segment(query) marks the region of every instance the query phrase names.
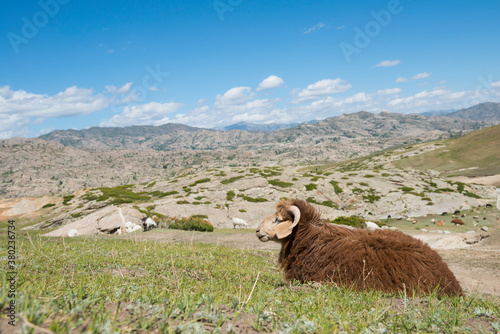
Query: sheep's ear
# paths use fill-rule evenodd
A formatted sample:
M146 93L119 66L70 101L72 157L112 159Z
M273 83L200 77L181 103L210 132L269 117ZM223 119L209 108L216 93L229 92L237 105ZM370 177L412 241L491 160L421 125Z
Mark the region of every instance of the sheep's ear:
M281 223L274 227L274 231L278 239L282 239L290 235L293 229L293 221L285 221Z

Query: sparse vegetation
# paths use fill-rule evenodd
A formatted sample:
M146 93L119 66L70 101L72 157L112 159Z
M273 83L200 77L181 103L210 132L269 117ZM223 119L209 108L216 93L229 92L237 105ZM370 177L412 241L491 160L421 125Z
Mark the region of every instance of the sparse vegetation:
M315 204L320 205L326 206L332 208L338 208L338 206L331 201L328 200L320 202L316 201L313 197L308 197L306 200L307 202Z
M343 216L339 216L332 221L330 222L332 223L351 226L357 228L364 228L366 220L362 218L354 216L347 217Z
M212 180L209 178L204 178L202 179L196 180L195 182L189 185L189 187L193 187L199 184L204 183L210 182Z
M343 189L339 186L339 182L334 180L332 180L329 182L334 188L334 192L338 194L343 193Z
M65 196L64 195L62 204L65 205L69 205L72 200L73 200L75 196L73 195L67 195L69 196Z
M228 191L226 194L226 199L229 201L233 201L234 197L236 196L235 192L231 190L232 191Z
M293 186L293 183L281 181L277 179L273 180L268 180L268 183L272 185L284 188L287 188Z
M190 231L213 232L214 228L207 220L201 217L197 216L192 216L188 218L181 217L183 218L173 218L168 224L169 228Z
M42 209L47 208L53 207L57 205L53 203L47 203L49 204L44 204L46 205L42 206Z
M306 192L307 191L311 191L317 189L317 185L313 183L312 183L305 185Z
M256 198L250 197L242 194L238 194L237 197L239 197L246 201L251 202L266 202L269 201L265 198L260 197Z
M229 184L237 181L245 177L241 175L240 176L230 177L232 178L222 180L221 182L220 180L221 184Z

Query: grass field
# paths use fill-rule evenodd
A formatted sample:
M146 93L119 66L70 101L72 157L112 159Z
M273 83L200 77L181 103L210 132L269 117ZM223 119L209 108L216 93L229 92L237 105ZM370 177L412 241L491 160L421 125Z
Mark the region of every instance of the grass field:
M22 331L28 333L50 331L56 333L118 333L122 332L155 333L246 333L265 332L288 333L402 333L431 332L448 333L493 332L500 330L500 301L498 297L476 295L457 298L419 297L385 294L377 292L360 292L330 284L321 285L288 283L283 280L276 263L277 251L245 250L206 244L187 243L173 244L102 237L52 238L24 234L17 236L18 267L17 296L18 325L23 324ZM5 288L0 294L0 309L5 310L9 301ZM2 271L1 281L3 287L7 286L6 271ZM6 255L6 239L2 238L1 252ZM0 323L6 331L6 318L3 314Z
M448 176L470 176L468 177L495 175L500 174L500 126L495 126L483 129L458 138L454 138L437 142L444 145L443 147L433 151L416 156L405 158L399 161L394 162L395 165L402 168L431 169L443 172Z

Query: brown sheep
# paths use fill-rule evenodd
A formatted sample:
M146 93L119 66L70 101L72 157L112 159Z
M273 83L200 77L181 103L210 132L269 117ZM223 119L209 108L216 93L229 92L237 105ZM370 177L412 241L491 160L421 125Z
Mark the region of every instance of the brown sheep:
M287 280L323 282L328 282L360 290L368 289L394 293L400 291L414 292L427 294L435 291L438 295L463 295L462 290L454 275L438 254L423 242L401 232L390 230L380 230L370 231L358 229L351 229L327 223L320 218L320 213L306 201L296 200L280 201L277 205L276 213L269 216L262 221L256 231L257 237L264 242L271 240L282 244L278 262Z
M456 219L452 219L451 222L452 224L459 225L465 225L464 221L458 218L454 218Z
M445 224L446 223L442 220L440 220L435 224L438 226L444 226Z

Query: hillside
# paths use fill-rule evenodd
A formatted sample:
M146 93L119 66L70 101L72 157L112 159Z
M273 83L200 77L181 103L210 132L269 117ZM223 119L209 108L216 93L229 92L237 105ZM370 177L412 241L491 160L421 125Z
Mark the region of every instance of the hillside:
M500 103L495 103L490 102L486 103L479 104L469 108L460 110L453 113L447 114L446 117L454 118L459 119L467 119L477 121L494 122L498 124L500 121Z
M141 126L122 128L93 128L82 130L55 131L39 138L27 139L16 138L0 141L0 193L2 197L39 196L71 193L85 187L116 186L123 184L149 182L156 179L181 175L192 171L229 166L281 166L337 163L349 159L368 155L384 149L438 139L469 132L485 125L469 120L456 120L444 117L426 117L418 115L404 115L384 112L377 114L360 112L324 120L313 124L305 124L289 129L283 129L269 133L252 133L240 130L218 131L195 128L177 124L168 124L160 126Z
M472 177L494 175L500 174L500 126L494 126L488 128L473 132L464 136L441 141L435 143L437 149L417 156L408 156L395 163L398 167L405 168L414 168L422 170L434 169L441 172L445 175L464 176Z
M271 150L284 147L292 148L298 145L317 146L317 144L356 139L394 139L393 145L418 136L420 140L435 139L441 137L446 137L451 133L457 133L473 131L486 125L469 120L451 120L445 117L427 117L419 115L407 115L384 112L377 114L366 112L359 112L330 118L311 124L304 124L288 129L282 129L267 133L258 133L239 130L221 131L195 128L179 124L167 124L159 126L138 126L122 128L93 128L82 130L73 130L55 131L39 137L45 140L56 141L66 146L104 150L117 148L126 149L151 149L165 151L185 149L202 150L233 149L237 148L261 150L263 146Z

